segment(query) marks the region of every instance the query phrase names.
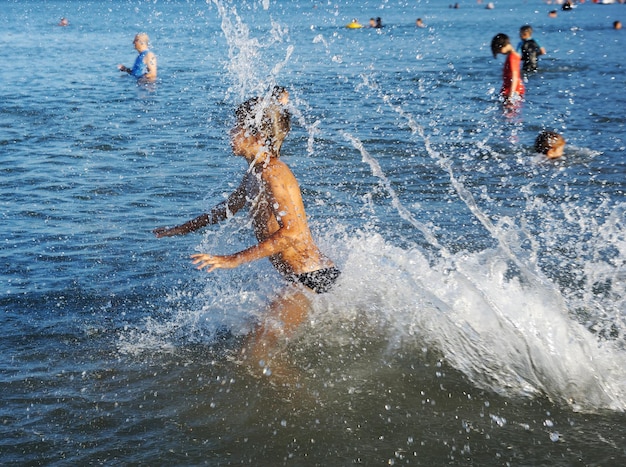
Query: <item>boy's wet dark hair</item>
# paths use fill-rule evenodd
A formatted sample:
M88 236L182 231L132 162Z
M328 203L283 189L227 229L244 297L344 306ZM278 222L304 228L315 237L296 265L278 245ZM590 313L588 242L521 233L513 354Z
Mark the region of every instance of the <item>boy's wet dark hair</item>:
M510 39L506 34L500 33L493 37L491 44L491 49L494 59L505 46L510 44Z
M278 157L283 142L290 130L291 126L291 121L290 114L285 108L275 101L267 102L261 98L257 97L248 100L238 106L235 113L237 125L247 133L252 136L262 135L265 139L264 143L272 155Z
M272 88L272 90L271 94L272 98L279 100L286 92L287 94L287 90L285 87L276 85Z

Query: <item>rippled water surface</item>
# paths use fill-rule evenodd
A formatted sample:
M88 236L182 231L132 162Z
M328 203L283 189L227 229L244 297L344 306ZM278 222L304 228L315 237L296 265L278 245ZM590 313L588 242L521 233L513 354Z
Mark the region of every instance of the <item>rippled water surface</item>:
M624 33L611 28L615 19L626 20L626 6L585 3L552 19L543 1L500 0L492 11L470 0L453 9L444 1L87 1L8 1L0 3L0 167L1 265L0 464L7 465L133 464L138 465L620 465L626 461L626 335L625 116ZM254 243L245 214L186 237L155 239L152 228L184 222L209 209L236 187L245 169L244 161L231 155L228 133L236 104L277 84L289 87L294 126L281 155L299 179L314 237L343 272L333 292L314 297L308 318L295 335L276 344L282 372L242 362L243 341L285 285L266 260L208 274L196 271L188 256L197 251L230 253ZM536 38L546 49L538 73L527 78L526 99L518 114L505 114L497 100L503 58L492 58L489 43L496 32L508 33L516 44L518 29L532 23ZM159 82L145 87L117 71L116 64L133 65L133 34L147 31L159 62ZM563 159L549 162L532 151L533 141L541 129L557 130L568 140ZM346 30L345 23L381 16L385 28ZM70 20L68 28L55 26L62 16ZM419 16L428 27L415 28Z

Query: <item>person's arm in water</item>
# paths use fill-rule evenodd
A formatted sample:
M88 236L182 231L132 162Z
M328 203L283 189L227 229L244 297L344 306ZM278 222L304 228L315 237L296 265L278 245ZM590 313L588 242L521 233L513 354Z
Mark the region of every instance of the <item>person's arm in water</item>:
M191 256L198 269L207 268L207 273L219 268L234 268L246 263L282 253L286 255L286 250L291 250L289 255L294 255L293 246L298 251L302 251L312 248L317 248L312 242L300 191L297 181L289 168L283 162L273 159L269 166L263 169L263 178L266 183L265 187L270 195L269 200L273 215L269 222L275 218L279 228L257 244L239 252L229 255L195 254ZM297 258L296 261L305 261L307 258Z
M156 56L153 52L149 52L144 58L144 63L146 66L147 72L140 78L147 81L152 81L156 80L157 76L157 61Z
M184 235L197 230L211 224L215 224L226 219L230 215L234 214L244 206L246 201L244 188L242 183L227 199L213 207L209 213L205 213L183 224L171 228L165 227L160 227L153 230L153 232L157 238L167 237L179 235Z

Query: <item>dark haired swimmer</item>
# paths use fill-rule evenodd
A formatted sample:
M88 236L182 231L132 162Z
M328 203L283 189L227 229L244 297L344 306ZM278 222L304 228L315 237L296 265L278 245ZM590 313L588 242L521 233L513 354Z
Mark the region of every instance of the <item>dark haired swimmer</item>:
M522 64L523 72L529 73L537 71L538 63L538 57L546 54L545 48L541 47L537 41L532 37L533 33L532 26L528 25L521 26L519 34L521 40L517 47L517 51L521 53L523 66Z
M135 36L133 43L135 48L139 53L132 68L129 68L123 65L118 65L118 69L122 72L125 72L135 77L141 82L154 82L157 77L157 60L155 54L149 50L149 36L145 33L140 33Z
M550 159L555 159L560 158L563 154L566 143L565 139L558 133L550 131L542 131L536 138L534 146L535 151L544 155Z
M285 87L281 86L273 86L271 93L272 98L276 100L280 104L284 106L289 103L289 92Z

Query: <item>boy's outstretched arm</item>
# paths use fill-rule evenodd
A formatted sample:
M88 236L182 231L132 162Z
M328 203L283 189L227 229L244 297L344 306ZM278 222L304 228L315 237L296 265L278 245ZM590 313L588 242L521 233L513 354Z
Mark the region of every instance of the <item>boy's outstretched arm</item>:
M183 224L173 227L160 227L153 230L153 232L157 238L167 237L186 234L195 231L208 225L217 223L227 218L229 214L233 214L240 210L245 204L245 193L242 184L238 189L233 192L228 198L211 209L210 213L205 213Z
M157 238L167 237L186 234L192 232L217 221L211 222L215 219L213 215L212 217L213 209L210 213L205 213L183 224L173 227L160 227L153 230L153 232Z

